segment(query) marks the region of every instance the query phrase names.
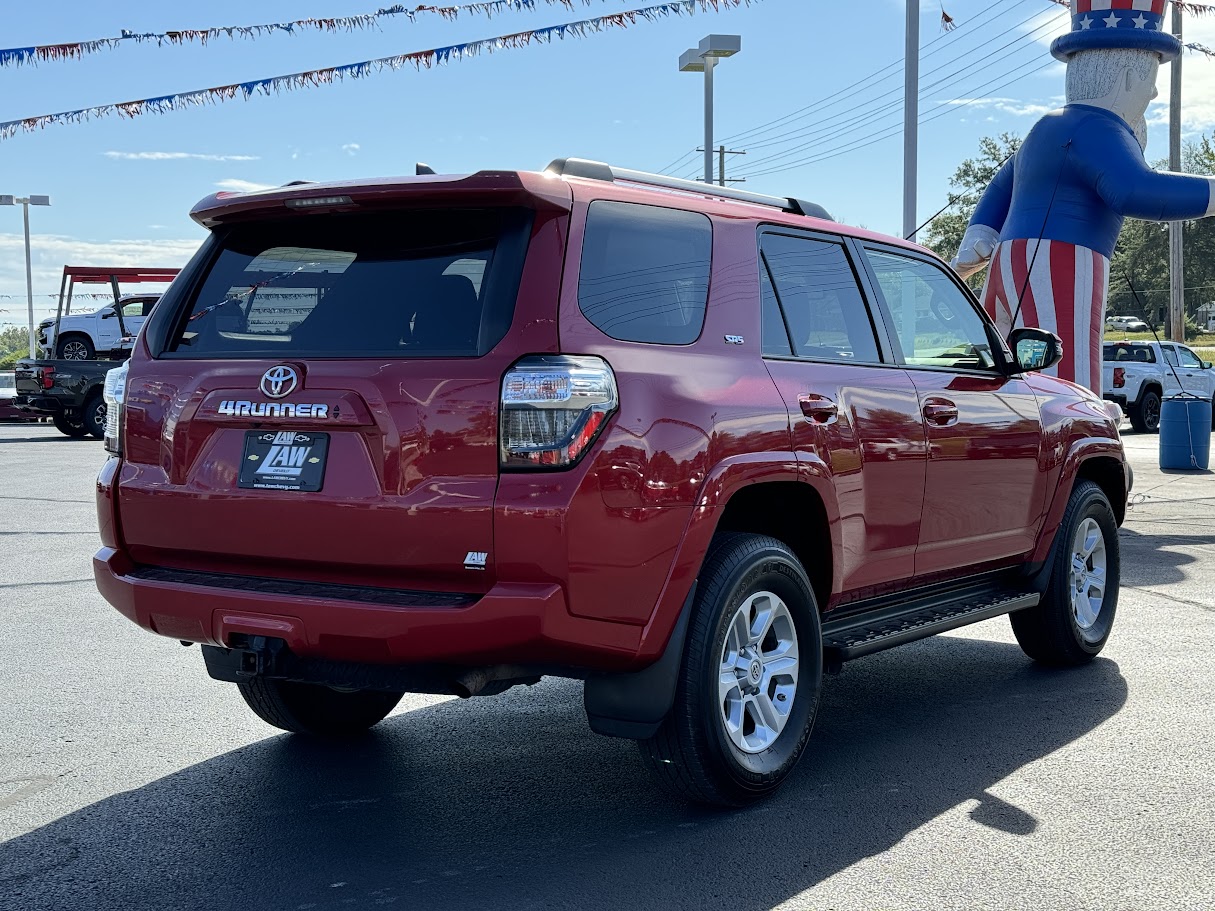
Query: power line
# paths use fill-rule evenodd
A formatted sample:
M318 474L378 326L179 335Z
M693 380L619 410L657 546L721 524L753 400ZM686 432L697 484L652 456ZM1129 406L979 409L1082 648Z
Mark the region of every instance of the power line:
M895 74L900 68L904 58L900 58L859 80L784 116L736 134L722 138L721 142L738 143L755 138L760 134L768 132L787 122L805 117L821 109L823 110L854 99L853 90L891 70L890 74L877 81L881 82ZM977 26L987 16L994 15L998 3L1025 2L1025 0L999 0L987 12L950 33L942 35L925 45L925 49L949 37L952 43L956 42L958 33ZM942 47L925 55L925 59L946 48ZM1019 23L1027 22L1041 14L1036 13Z
M987 62L977 67L962 67L935 81L920 87L921 98L959 75L977 74L991 68L1001 61L1020 51L1020 47L1007 54L996 56L1006 49L1032 40L1036 33L1053 26L1053 20L991 51L982 46L974 48L951 61L926 72L924 77L930 77L980 51L987 52ZM751 143L749 148L761 148L781 144L782 137L799 137L828 125L842 117L848 119L836 126L842 126L861 121L870 116L886 110L901 109L903 100L901 89L863 103L862 107L880 101L882 97L894 96L893 100L871 111L858 111L855 107L850 111L830 117L811 125L756 143Z
M812 163L872 145L867 140L881 141L901 133L902 123L892 124L867 133L862 132L902 109L901 92L885 93L864 103L859 114L855 110L830 117L812 127L794 131L791 136L805 135L810 129L822 130L824 126L835 126L834 130L781 152L775 152L752 161L739 171L740 176L760 176L789 169L770 167L783 159L833 142L846 141L847 136L864 133L845 148L837 148L824 155L805 160ZM1042 31L1052 27L1067 14L1062 14L987 53L998 54L979 67L960 67L921 88L921 97L925 98L939 87L950 83L957 77L981 74L1018 53L1021 48L1001 54L1010 48L1030 42ZM981 46L931 70L928 75L939 73L978 50L988 50ZM944 106L963 107L978 100L960 96L932 109L939 110ZM984 90L994 82L1016 71L1015 67L1002 73L993 80L969 91L968 96ZM1042 15L1037 12L1006 29L1006 33ZM949 113L945 111L934 117L922 117L920 122L925 123ZM894 100L880 104L882 98L892 96ZM1013 79L996 87L1003 88L1017 80ZM1027 71L1016 78L1031 75ZM1049 62L1040 69L1051 66ZM771 141L767 144L781 144Z
M748 172L747 177L766 176L821 162L863 149L900 134L902 129L901 124L857 140L853 145L827 151L821 154L757 172ZM979 98L957 98L942 103L930 110L941 112L930 116L925 116L920 119L921 124L932 122L952 112L983 100ZM1021 79L1051 67L1054 62L1050 61L1025 72L1019 73L1006 82L993 89L998 90L1013 84ZM989 87L990 83L975 90L980 91Z
M864 140L880 141L899 135L903 128L903 122L895 119L895 123L881 126L862 135L857 136L859 129L841 130L779 153L757 160L758 167L740 172L740 176L762 176L784 170L799 163L808 164L835 157L837 152L855 151L873 144ZM1036 59L1032 61L1019 63L980 86L975 87L966 95L973 95L988 89L1000 80L1013 75L1012 79L995 87L999 90L1029 75L1052 66L1052 62L1043 63ZM920 124L926 124L947 114L953 109L959 109L986 100L982 98L960 96L940 102L920 116ZM824 146L831 146L829 153L821 157L804 158L794 162L786 162L793 155L805 153ZM845 147L837 146L842 141Z

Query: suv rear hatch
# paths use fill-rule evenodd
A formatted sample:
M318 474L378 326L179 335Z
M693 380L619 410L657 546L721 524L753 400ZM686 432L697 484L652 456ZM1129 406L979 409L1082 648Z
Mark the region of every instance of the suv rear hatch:
M155 312L130 367L119 505L123 543L137 564L212 572L380 587L483 593L493 584L493 507L499 470L498 417L503 373L523 354L556 351L556 315L569 192L559 181L547 181L539 193L528 189L532 175L484 174L468 178L300 188L258 196L207 200L195 213L214 235Z

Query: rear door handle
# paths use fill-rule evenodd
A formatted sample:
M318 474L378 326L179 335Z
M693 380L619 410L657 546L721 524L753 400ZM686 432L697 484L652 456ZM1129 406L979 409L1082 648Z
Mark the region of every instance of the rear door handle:
M954 403L942 400L927 402L923 408L923 413L926 420L931 424L939 426L946 426L956 423L959 418L959 412L957 407Z
M815 394L801 394L798 398L800 408L807 421L811 423L828 424L838 419L838 406L831 400Z

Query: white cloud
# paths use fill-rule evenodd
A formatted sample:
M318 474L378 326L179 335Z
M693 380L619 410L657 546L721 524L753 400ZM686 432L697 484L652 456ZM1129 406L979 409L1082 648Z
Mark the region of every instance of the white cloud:
M258 183L241 179L230 178L221 180L216 182L215 186L221 190L233 192L252 192L260 190L269 189L275 186L274 184L268 184Z
M88 265L122 267L182 267L201 244L201 233L198 237L173 239L118 239L106 241L87 240L69 236L36 234L32 237L31 252L36 319L54 315L64 265ZM24 257L24 240L22 234L0 233L0 324L13 323L24 325L26 320ZM148 285L149 290L159 290L161 286ZM79 289L87 293L94 289L87 287Z
M1194 138L1215 128L1215 80L1213 70L1215 61L1198 52L1185 51L1183 55L1182 66L1182 127L1185 138ZM1171 89L1172 65L1162 66L1158 81L1159 99L1148 111L1149 123L1168 125L1169 101ZM1184 25L1184 42L1196 43L1209 47L1215 46L1215 21L1210 17L1187 16ZM1167 144L1157 146L1153 143L1154 148L1148 154L1149 159L1167 154Z
M176 152L126 152L109 150L103 153L107 158L122 160L156 161L177 160L195 160L217 162L246 161L255 161L260 160L260 156L245 155L225 155L202 153Z
M970 107L993 110L1014 116L1031 116L1040 117L1062 105L1062 99L1056 104L1048 104L1029 102L1011 98L998 97L988 98L962 98L946 100L942 103L954 106Z
M349 155L353 157L360 151L361 146L357 143L348 143L341 146L341 150L346 152Z

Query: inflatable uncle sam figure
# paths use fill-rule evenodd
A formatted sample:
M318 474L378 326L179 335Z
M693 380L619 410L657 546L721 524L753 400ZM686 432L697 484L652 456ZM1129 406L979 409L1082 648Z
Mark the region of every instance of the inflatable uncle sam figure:
M1155 171L1145 163L1146 109L1155 95L1159 64L1173 60L1182 52L1179 40L1162 30L1166 0L1072 0L1072 31L1053 42L1051 53L1066 64L1066 106L1043 117L1030 131L1018 152L1003 166L979 202L952 265L965 278L991 262L983 295L984 307L1005 336L1015 324L1039 327L1056 333L1064 342L1065 358L1052 372L1101 394L1101 345L1111 257L1125 216L1154 221L1186 220L1215 214L1215 179Z

